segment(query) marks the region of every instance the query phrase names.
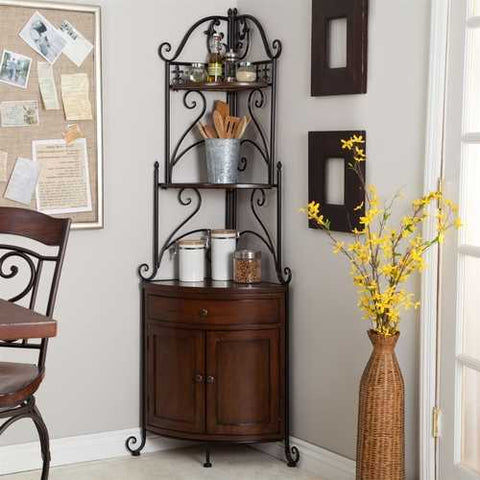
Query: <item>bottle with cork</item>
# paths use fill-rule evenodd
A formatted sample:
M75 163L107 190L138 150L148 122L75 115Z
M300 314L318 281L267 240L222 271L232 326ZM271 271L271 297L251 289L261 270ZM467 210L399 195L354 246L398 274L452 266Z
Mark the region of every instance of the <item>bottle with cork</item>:
M218 33L214 33L212 37L212 42L211 51L209 55L208 62L208 82L213 83L221 82L223 79L223 68L224 58L222 40L222 35Z

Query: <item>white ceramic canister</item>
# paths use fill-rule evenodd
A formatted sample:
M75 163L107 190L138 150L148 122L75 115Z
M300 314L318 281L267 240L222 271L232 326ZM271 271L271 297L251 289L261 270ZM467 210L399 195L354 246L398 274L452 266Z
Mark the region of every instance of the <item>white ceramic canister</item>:
M182 282L200 282L204 280L205 276L205 259L206 243L204 240L198 239L196 240L181 240L177 242L177 246L179 259L179 280Z
M233 255L236 249L237 238L238 236L236 230L211 230L211 250L212 280L224 281L233 280Z

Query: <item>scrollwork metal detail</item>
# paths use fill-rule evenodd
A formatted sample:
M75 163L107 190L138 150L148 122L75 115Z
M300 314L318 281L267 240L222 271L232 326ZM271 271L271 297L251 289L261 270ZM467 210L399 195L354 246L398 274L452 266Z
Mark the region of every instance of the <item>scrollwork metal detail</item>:
M272 46L270 47L264 28L261 24L255 17L251 15L245 14L237 17L237 22L240 22L248 20L252 22L257 28L260 34L266 55L271 59L275 59L279 58L282 52L282 45L280 40L276 39L272 42Z
M206 98L202 92L193 90L185 91L183 98L183 105L189 110L193 110L197 108L197 101L193 97L196 93L202 102L202 107L200 112L184 132L181 136L175 147L171 156L170 162L171 166L175 166L182 157L191 150L203 144L203 141L199 141L195 142L184 149L179 154L179 149L187 136L194 128L204 115L206 111L207 105Z
M37 269L35 264L31 257L24 251L22 251L11 246L9 246L9 251L3 254L0 258L0 277L4 279L11 279L17 276L20 271L20 267L18 261L24 261L28 268L27 272L28 278L27 284L21 292L8 300L12 302L15 302L25 297L31 291L35 284L37 277ZM18 264L14 264L7 267L7 260L13 260ZM1 248L5 248L3 245Z
M205 23L212 22L218 22L218 26L221 21L228 21L228 18L224 16L209 16L201 19L194 23L186 33L183 38L178 47L172 56L168 58L167 54L172 51L172 45L168 42L164 42L159 46L158 50L158 54L163 61L167 62L171 62L176 60L180 55L184 49L189 39L195 30Z

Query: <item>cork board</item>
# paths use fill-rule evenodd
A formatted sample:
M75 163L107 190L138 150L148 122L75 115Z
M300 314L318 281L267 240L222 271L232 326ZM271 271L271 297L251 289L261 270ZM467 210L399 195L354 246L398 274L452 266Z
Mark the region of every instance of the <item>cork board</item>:
M4 49L32 58L29 80L25 89L0 82L0 102L37 100L39 109L39 125L16 127L0 127L0 150L8 153L6 178L9 179L18 157L32 159L32 141L62 139L67 126L74 123L78 124L87 143L88 165L92 210L88 212L60 214L52 216L72 218L74 228L103 228L103 157L102 134L101 49L101 30L100 7L51 3L29 2L9 0L0 0L0 56ZM79 67L62 53L52 66L60 109L56 110L45 110L39 88L37 73L37 62L45 62L44 58L32 48L18 34L36 11L57 28L65 19L92 44L94 48ZM61 86L61 74L87 73L89 81L89 98L92 108L92 120L67 121L62 103ZM26 208L26 206L5 198L4 195L8 182L0 182L0 205ZM29 208L36 210L35 194Z

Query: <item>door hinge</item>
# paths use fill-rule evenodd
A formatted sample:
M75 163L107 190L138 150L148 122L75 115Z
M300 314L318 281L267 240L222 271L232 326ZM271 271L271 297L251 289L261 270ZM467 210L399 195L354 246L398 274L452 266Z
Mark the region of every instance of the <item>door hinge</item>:
M443 194L444 182L444 181L442 177L439 177L437 181L437 191L442 192Z
M441 420L442 412L440 408L441 407L436 406L433 408L432 415L432 434L433 438L439 438L441 435Z

